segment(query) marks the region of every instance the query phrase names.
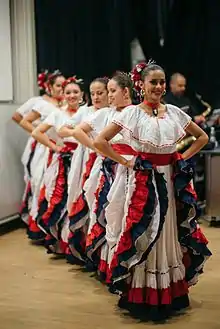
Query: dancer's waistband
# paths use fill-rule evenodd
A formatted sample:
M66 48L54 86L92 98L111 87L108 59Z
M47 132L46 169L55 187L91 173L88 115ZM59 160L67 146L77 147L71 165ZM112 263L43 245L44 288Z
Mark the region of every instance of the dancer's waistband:
M78 143L72 142L64 142L64 145L70 149L70 150L74 150L78 147Z
M147 160L153 164L159 166L168 165L173 163L180 158L181 158L181 155L176 152L165 154L148 153L144 152L138 152L128 145L124 144L113 144L112 146L115 151L122 155L131 155L138 156L143 160Z

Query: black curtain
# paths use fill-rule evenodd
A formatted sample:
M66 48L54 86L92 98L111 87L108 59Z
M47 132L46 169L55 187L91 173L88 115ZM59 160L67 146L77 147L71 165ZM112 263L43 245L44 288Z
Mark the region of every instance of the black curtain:
M146 60L152 59L161 64L163 60L163 42L165 38L167 23L174 0L132 0L131 4L132 6L132 22L135 33L135 37L137 37L143 50Z
M132 23L134 27L135 35L139 41L146 59L148 60L151 58L159 62L161 54L160 39L160 32L161 32L159 24L158 9L158 5L157 0L132 0Z
M220 99L219 95L220 83L219 77L220 73L219 57L220 51L220 43L218 37L220 33L220 1L216 0L175 0L170 13L166 34L165 43L162 61L169 75L175 72L181 72L187 77L189 90L196 92L202 95L203 99L208 100L214 106L220 106Z
M218 39L220 32L220 0L132 0L132 16L135 34L138 38L144 52L146 59L153 58L156 62L164 67L168 77L175 72L179 72L186 76L189 96L196 93L202 94L202 98L210 102L213 107L220 107L220 98L219 94L220 86L220 81L218 78L220 74L219 56L220 52L220 43Z
M74 74L88 80L98 76L110 75L116 70L129 71L131 67L130 44L134 38L138 38L146 58L152 58L165 68L168 76L175 72L181 72L187 77L189 89L199 93L214 106L220 106L220 97L218 96L220 88L220 70L219 59L220 43L218 39L220 32L220 0L92 0L35 0L35 6L38 70L42 68L54 69L58 68L67 76ZM164 48L160 42L164 40Z
M101 0L90 1L80 0L35 0L35 7L38 71L43 68L47 68L51 70L58 68L67 76L74 74L87 80L90 80L96 76L111 75L116 70L122 70L129 71L131 65L130 48L130 44L133 38L133 33L131 21L131 7L128 0L109 0L105 1Z

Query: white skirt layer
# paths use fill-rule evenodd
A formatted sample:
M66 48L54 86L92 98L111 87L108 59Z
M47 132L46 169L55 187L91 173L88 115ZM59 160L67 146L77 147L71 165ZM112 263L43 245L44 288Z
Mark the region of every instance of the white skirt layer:
M102 165L103 158L100 156L98 156L95 161L93 166L89 177L85 183L83 189L85 193L85 198L89 208L89 218L88 229L88 233L90 232L92 227L96 221L96 216L94 212L96 207L96 202L95 193L100 183L100 179L102 175L101 169Z
M52 157L52 160L49 166L46 168L43 179L43 182L42 182L45 187L45 196L48 202L52 196L56 185L56 182L57 176L59 172L59 158L60 154L58 153L54 153Z
M63 226L61 232L61 236L62 240L66 243L68 243L69 233L70 235L69 222L69 218L67 214L64 220Z
M26 166L28 162L31 151L31 146L34 141L35 141L33 137L29 137L27 141L26 145L21 158L21 161L24 166Z
M68 212L71 212L71 209L72 205L77 199L80 195L82 191L82 180L83 176L82 173L85 166L86 161L87 157L87 153L90 153L81 145L80 144L74 152L71 162L70 170L68 176L68 193L67 206Z
M36 147L34 155L31 164L31 170L32 174L31 181L31 186L33 198L32 199L32 204L30 212L30 214L34 220L36 218L38 211L38 199L41 187L42 187L43 181L43 176L46 169L49 153L49 148L48 148L43 145L38 143Z
M30 178L29 175L27 168L27 163L28 163L32 148L32 143L35 141L33 137L29 137L26 144L24 151L21 158L21 161L24 167L24 181L27 183Z
M105 210L106 220L107 224L106 225L106 240L109 247L108 252L108 264L110 264L119 238L122 231L122 221L126 210L126 214L130 203L131 196L135 188L135 182L134 175L132 175L133 170L129 169L122 165L118 165L117 168L115 178L107 197L109 203ZM131 156L123 156L128 160L132 158Z
M132 272L131 284L133 288L149 287L155 289L168 288L171 282L176 282L185 278L185 268L182 261L183 255L178 239L175 197L174 196L174 190L171 177L172 175L172 165L156 167L160 173L164 173L164 177L166 181L169 203L164 225L159 238L155 244L146 261L139 265L135 266ZM111 201L106 210L107 225L106 228L106 238L110 247L109 262L111 260L125 228L129 205L134 191L136 187L135 176L135 172L129 169L129 177L126 185L126 168L119 168L113 185L108 197ZM143 253L155 238L157 234L160 220L160 206L158 200L158 195L156 190L156 206L153 218L149 227L136 242L136 246L139 251L136 255L125 264L129 269L140 260ZM154 181L155 190L156 186L155 178ZM127 188L127 193L124 192Z
M98 186L98 181L101 174L101 168L103 159L101 156L97 156L97 157L94 163L89 177L85 183L83 189L85 193L85 196L89 209L92 209L92 206L95 199L95 193Z

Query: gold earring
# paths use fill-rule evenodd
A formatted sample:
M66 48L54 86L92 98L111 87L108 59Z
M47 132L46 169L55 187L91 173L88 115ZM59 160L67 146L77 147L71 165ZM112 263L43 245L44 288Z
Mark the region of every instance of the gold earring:
M164 97L166 93L166 90L164 90L163 95Z
M144 97L145 96L145 92L142 88L140 93L141 95L141 97Z

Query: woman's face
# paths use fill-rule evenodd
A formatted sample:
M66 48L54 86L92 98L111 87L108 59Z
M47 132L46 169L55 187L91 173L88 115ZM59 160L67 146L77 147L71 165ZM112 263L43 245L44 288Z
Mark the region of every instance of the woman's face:
M94 106L96 110L97 109L103 108L108 106L108 95L106 87L103 83L96 81L97 82L93 82L90 86L90 93L93 107Z
M79 106L79 104L82 99L83 94L78 85L74 83L69 83L64 89L64 97L68 105L69 106L73 109L77 109Z
M118 107L123 107L125 106L125 102L127 98L128 94L128 92L127 88L123 89L122 89L114 79L111 79L108 83L108 94L109 104L112 106Z
M51 96L57 98L62 98L63 94L63 90L62 85L65 80L66 79L62 76L58 76L60 77L57 77L54 83L54 84L49 86Z
M146 76L144 81L143 86L144 95L145 99L151 102L156 102L154 103L160 102L160 100L162 97L166 88L166 84L165 75L163 71L159 70L154 70L156 71L150 71L148 75Z

